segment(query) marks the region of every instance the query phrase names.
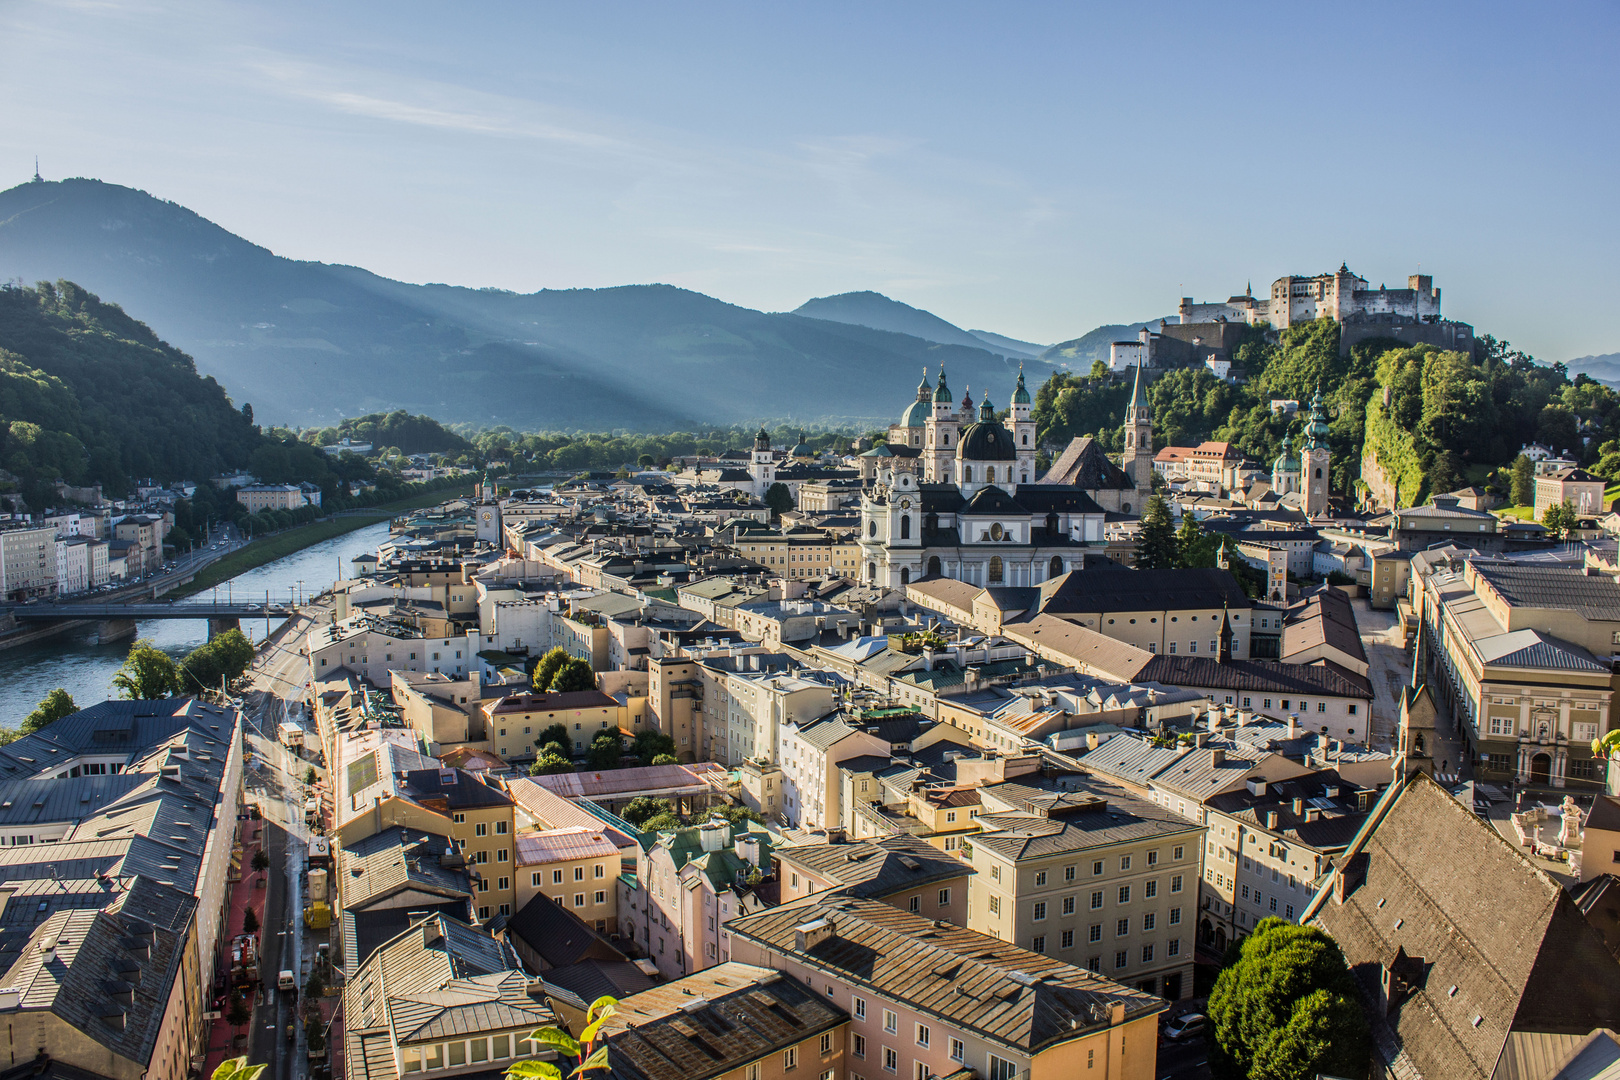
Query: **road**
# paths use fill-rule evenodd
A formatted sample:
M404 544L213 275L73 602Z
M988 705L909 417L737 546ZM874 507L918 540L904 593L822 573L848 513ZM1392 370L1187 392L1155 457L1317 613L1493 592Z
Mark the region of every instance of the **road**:
M1156 1080L1209 1080L1208 1051L1204 1038L1200 1036L1177 1042L1161 1041L1158 1050L1157 1066L1155 1073Z
M296 1017L297 994L276 989L278 972L292 970L301 989L308 977L309 963L304 946L302 886L310 834L303 821L304 786L302 780L308 764L277 741L280 723L289 718L299 718L308 663L299 651L312 615L301 612L259 657L244 698L248 745L254 757L247 774L248 797L261 808L265 841L272 865L264 908L261 967L268 994L255 1012L248 1052L250 1062L270 1062L269 1080L305 1080L309 1073L303 1033ZM296 1034L291 1044L285 1034L291 1028Z

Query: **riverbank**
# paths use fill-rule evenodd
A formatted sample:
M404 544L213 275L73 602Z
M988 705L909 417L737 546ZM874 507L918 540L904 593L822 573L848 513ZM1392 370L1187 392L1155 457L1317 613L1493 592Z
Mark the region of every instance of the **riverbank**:
M409 510L420 509L470 494L473 488L469 485L466 489L448 488L426 493L359 511L350 511L255 540L209 565L190 582L167 593L166 597L178 599L210 589L245 572L286 557L306 548L393 517Z

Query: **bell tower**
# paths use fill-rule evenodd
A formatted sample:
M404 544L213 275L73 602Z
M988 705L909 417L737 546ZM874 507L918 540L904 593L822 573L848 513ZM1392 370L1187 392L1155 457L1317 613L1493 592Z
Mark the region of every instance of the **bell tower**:
M1026 388L1023 370L1021 365L1011 404L1010 413L1004 424L1012 433L1016 453L1015 472L1012 480L1017 484L1030 484L1035 482L1036 427L1031 418L1030 396Z
M926 423L926 441L924 465L924 481L931 483L950 483L952 478L954 455L960 432L960 426L952 408L952 394L947 385L945 367L941 364L938 384L933 393L931 413Z
M1139 361L1136 367L1132 396L1126 410L1124 425L1125 446L1121 465L1134 484L1134 497L1129 507L1122 506L1123 511L1140 515L1152 493L1153 432L1151 407L1148 402L1142 383L1142 365Z
M776 467L769 434L762 426L756 435L750 466L750 471L753 478L754 496L762 500L768 490L775 481Z
M1311 410L1305 429L1305 440L1302 447L1300 480L1301 508L1308 519L1330 513L1330 452L1327 441L1330 429L1322 405L1319 386L1311 402Z

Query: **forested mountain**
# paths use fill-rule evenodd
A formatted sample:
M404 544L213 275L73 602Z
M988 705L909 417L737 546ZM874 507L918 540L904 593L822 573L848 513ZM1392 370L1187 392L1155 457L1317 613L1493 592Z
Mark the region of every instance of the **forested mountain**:
M1303 418L1270 411L1271 398L1294 398L1307 403L1319 387L1330 422L1333 490L1347 496L1359 490L1363 451L1370 445L1404 506L1472 482L1507 489L1505 470L1526 443L1535 441L1572 454L1607 477L1620 479L1620 394L1580 374L1572 381L1562 365L1546 366L1488 335L1480 337L1477 357L1390 341L1363 341L1341 358L1335 321L1323 319L1274 334L1254 328L1234 352L1249 381L1239 385L1224 383L1203 367L1172 370L1152 382L1147 393L1154 410L1156 446L1193 445L1207 439L1231 442L1267 465L1280 453L1283 436L1291 434L1297 445ZM1120 449L1124 407L1131 389L1124 376L1095 377L1057 373L1036 392L1033 411L1042 440L1060 444L1075 435L1095 434L1112 450Z
M1114 341L1135 340L1140 330L1150 325L1150 323L1134 323L1130 324L1110 324L1098 327L1078 338L1056 344L1043 351L1039 358L1049 363L1068 366L1071 370L1084 373L1089 371L1093 363L1098 361L1107 362L1109 354L1109 347ZM1152 324L1156 324L1161 320L1151 320Z
M976 338L953 344L846 323L754 311L666 285L519 293L395 282L356 268L282 259L181 207L130 189L87 179L24 184L0 193L0 279L74 280L145 321L270 422L326 427L346 416L403 410L444 421L556 430L662 430L790 417L808 421L887 422L911 398L922 366L946 363L959 383L1010 388L1018 367Z
M1020 358L1032 358L1043 352L1043 347L994 334L965 330L933 314L872 291L861 291L811 299L793 311L795 315L904 334L938 343L990 349L995 352Z

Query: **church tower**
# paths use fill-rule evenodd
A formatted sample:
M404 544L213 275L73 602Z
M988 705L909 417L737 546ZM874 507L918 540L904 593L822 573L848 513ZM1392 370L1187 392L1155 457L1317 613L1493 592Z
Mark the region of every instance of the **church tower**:
M938 385L933 394L931 414L926 422L926 441L924 467L924 481L931 483L947 483L952 480L956 446L959 438L960 426L952 408L952 394L948 387L944 365L940 366Z
M1329 424L1323 411L1319 387L1311 401L1311 410L1306 426L1301 458L1301 509L1309 519L1329 513L1330 471L1330 452L1327 441L1330 431Z
M1124 426L1125 446L1121 467L1134 483L1134 497L1130 505L1121 507L1123 512L1141 514L1152 491L1153 434L1151 409L1142 384L1142 364L1137 363L1132 395L1126 410Z
M768 490L775 481L776 468L769 435L763 427L757 432L750 467L750 472L753 478L754 497L762 500Z
M1014 481L1020 484L1031 484L1035 482L1036 429L1031 417L1030 395L1027 390L1021 364L1017 384L1012 399L1010 414L1005 422L1008 429L1012 432L1017 455Z
M1398 729L1398 746L1393 763L1396 783L1417 772L1422 772L1433 778L1436 770L1432 755L1436 742L1436 709L1425 684L1415 687L1406 687L1402 691Z

